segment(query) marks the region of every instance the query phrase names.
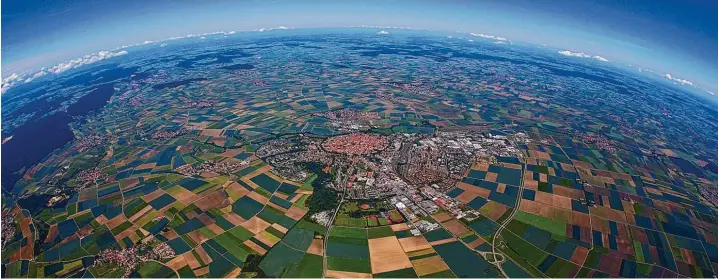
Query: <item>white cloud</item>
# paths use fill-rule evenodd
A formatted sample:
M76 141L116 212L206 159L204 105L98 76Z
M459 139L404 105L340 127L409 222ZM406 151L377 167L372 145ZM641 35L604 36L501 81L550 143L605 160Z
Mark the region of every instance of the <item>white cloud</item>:
M114 52L108 51L101 51L97 53L86 55L82 58L80 58L64 62L57 65L47 70L53 73L58 74L71 69L77 68L81 66L91 64L96 62L114 57L128 54L128 52L123 50L123 51Z
M673 79L677 82L683 85L687 85L694 86L693 82L688 80L682 79Z
M694 83L691 81L674 77L671 74L667 73L665 75L664 73L664 78L668 79L669 80L674 81L675 84L679 84L684 85L694 86Z
M24 83L28 83L35 79L43 76L47 74L47 72L43 69L24 80Z
M596 56L593 57L593 58L598 60L601 61L605 62L609 62L611 61L601 56L596 55Z
M47 69L43 68L36 72L25 72L20 74L14 73L8 77L2 80L2 88L1 93L4 93L12 87L21 82L28 83L40 77L50 74L59 74L68 70L76 68L103 60L118 56L125 55L129 52L123 50L121 51L102 51L88 55L83 56L85 57L75 59L60 63Z
M2 84L0 90L0 94L3 94L8 90L14 86L24 81L29 76L29 72L25 72L18 74L19 73L14 73L9 76L2 79Z
M508 41L508 39L507 38L490 35L483 34L479 33L469 33L470 35L483 38L485 39L489 39L499 41Z
M604 62L609 62L611 61L601 56L595 55L594 56L581 52L575 52L567 50L563 50L558 52L560 54L566 56L582 58L591 58Z
M354 25L350 25L352 26L347 26L345 27L354 28L368 28L387 29L395 29L412 30L417 30L416 28L399 26L385 26L365 25L360 25L356 26Z
M3 94L12 87L12 85L7 83L3 83L1 88L0 89L0 94Z
M591 56L587 54L580 52L574 52L567 50L563 50L558 52L560 54L566 56L578 57L583 58L591 58Z
M58 74L76 68L110 58L127 54L128 52L121 49L148 44L180 39L200 37L200 39L204 39L206 35L213 35L218 34L229 35L236 34L238 31L216 31L218 32L206 33L200 35L194 34L190 34L182 36L171 37L163 40L153 41L148 40L141 43L130 45L124 45L110 51L102 51L76 59L60 63L48 69L43 68L39 71L35 72L14 73L8 77L2 79L1 92L4 93L13 86L21 82L30 82L38 78L48 74ZM591 55L580 52L574 52L567 50L558 51L558 53L565 56L594 59L605 62L611 61L599 55ZM510 43L507 38L477 33L470 33L470 35L481 38L495 40L497 44ZM408 29L421 30L410 27L384 26L359 25L361 26L347 26L350 27L373 28L382 29ZM693 82L684 79L676 78L669 74L665 74L663 77L678 84L694 86ZM262 32L274 30L292 29L283 25L275 28L264 28L251 30L257 32ZM381 30L376 34L390 34L385 30ZM653 72L647 69L638 68L638 71ZM713 92L706 90L707 94L716 95ZM165 46L168 44L162 43L161 47ZM470 38L468 42L474 42ZM249 32L240 30L239 32Z
M17 73L13 73L12 75L6 78L2 79L2 82L3 84L10 83L19 79L20 77Z
M706 90L707 93L713 96L717 95L715 93L708 90Z
M109 51L102 51L79 58L60 63L48 69L43 68L36 72L15 73L1 80L1 89L0 93L4 93L12 87L21 82L28 83L39 77L49 74L59 74L68 70L80 67L84 65L90 64L113 57L124 55L129 53L123 49L161 42L160 47L168 45L162 42L181 39L201 37L199 39L205 39L204 36L217 34L228 35L236 34L238 31L216 31L218 32L205 33L200 35L196 34L189 34L182 36L177 36L155 41L149 40L134 44L121 46ZM265 28L254 30L261 32L266 31L292 29L285 26L280 26L275 28Z
M255 29L254 31L262 32L276 30L286 30L291 29L291 28L284 26L278 26L280 27L270 28L265 28Z

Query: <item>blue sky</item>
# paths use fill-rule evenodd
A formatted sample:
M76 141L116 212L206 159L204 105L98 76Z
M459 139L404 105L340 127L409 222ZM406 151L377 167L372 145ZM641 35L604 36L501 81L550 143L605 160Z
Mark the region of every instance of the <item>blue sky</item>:
M106 50L125 45L183 35L217 31L246 30L284 25L291 27L328 27L358 25L405 26L424 29L481 33L505 37L516 42L526 42L602 56L616 62L634 65L693 81L698 85L718 93L718 16L718 1L708 0L631 0L627 1L611 0L540 0L428 1L422 0L368 1L288 0L238 1L208 0L204 1L164 0L141 1L135 0L114 1L100 0L3 0L2 5L2 72L4 77L10 73L37 69L101 50Z

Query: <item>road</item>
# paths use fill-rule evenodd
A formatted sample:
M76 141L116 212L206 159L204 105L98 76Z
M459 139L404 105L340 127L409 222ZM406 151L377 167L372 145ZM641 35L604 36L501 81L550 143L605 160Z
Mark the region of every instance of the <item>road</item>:
M333 224L334 220L338 214L339 211L344 200L346 195L345 195L344 190L341 194L341 198L334 213L330 219L327 227L323 241L323 249L322 253L323 263L322 278L326 278L327 264L327 258L326 254L328 241L328 237ZM342 185L339 185L342 189L346 190L346 185L350 175L346 175L342 182Z
M500 256L501 259L500 262L504 261L505 257L504 255L500 253L496 253L495 251L490 252L478 250L473 248L467 243L457 235L453 233L446 227L442 223L437 221L438 224L445 230L454 236L460 242L469 249L484 257L484 258L488 260L488 255L493 255L495 259L499 257L496 256ZM489 262L493 264L495 263L491 262ZM408 222L412 222L410 221L408 220Z
M478 250L471 247L458 236L454 235L463 245L485 258L489 263L494 264L505 278L509 278L508 274L502 268L501 264L507 260L507 257L499 251L498 251L496 247L501 244L500 235L506 226L516 215L519 211L520 204L524 188L524 184L525 162L522 162L521 174L521 178L515 206L508 217L499 226L492 241L492 252ZM329 221L329 225L327 227L323 244L323 250L322 254L323 258L323 265L322 278L326 278L327 262L326 252L327 250L327 239L333 223L344 200L345 195L342 192L342 196L338 205L334 213ZM342 183L344 187L341 188L345 190L346 181L349 177L348 174ZM518 149L518 146L512 141L510 141L513 146ZM448 231L441 223L438 223ZM489 262L489 256L493 257ZM410 223L412 221L406 220ZM499 240L497 244L497 239Z
M492 243L492 250L494 255L497 255L497 245L500 245L502 243L501 238L501 233L506 226L516 215L519 211L520 203L522 199L522 195L524 188L524 184L525 162L522 162L521 178L519 188L517 195L517 200L515 206L510 214L499 226L499 227L495 233ZM503 269L501 263L505 261L505 258L502 253L502 259L500 260L496 257L494 257L492 264L496 265L497 269L502 273L505 278L510 278ZM515 143L511 140L512 145L519 150ZM497 239L500 241L497 243Z
M495 265L500 269L500 263L504 262L506 258L503 254L494 250L490 252L488 251L482 251L474 248L464 241L460 236L455 234L450 230L442 223L435 219L434 219L444 230L448 232L453 236L466 247L470 250L480 255L488 261L489 255L493 256L493 260L488 262ZM412 226L410 227L416 227L412 220L407 219L406 222ZM424 215L430 216L431 215L424 211ZM420 207L421 210L423 211L424 209ZM508 276L505 277L508 278Z
M329 225L327 227L323 243L323 249L322 253L323 261L323 265L322 278L326 278L327 262L327 258L326 254L328 241L329 232L330 232L333 222L336 217L343 202L345 196L342 192L342 196L333 216L332 217L329 221Z

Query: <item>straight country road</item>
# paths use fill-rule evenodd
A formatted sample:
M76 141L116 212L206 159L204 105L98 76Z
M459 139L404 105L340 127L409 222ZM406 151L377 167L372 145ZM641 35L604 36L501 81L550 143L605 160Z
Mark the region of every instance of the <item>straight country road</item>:
M338 214L345 197L344 191L342 191L340 200L333 214L328 223L325 235L323 241L323 252L322 250L323 263L322 278L326 278L326 272L328 267L327 264L327 258L326 254L328 241L328 237L333 224L334 220ZM347 181L351 175L346 175L344 179L341 183L343 185L339 185L341 189L346 190ZM352 169L354 168L349 168Z

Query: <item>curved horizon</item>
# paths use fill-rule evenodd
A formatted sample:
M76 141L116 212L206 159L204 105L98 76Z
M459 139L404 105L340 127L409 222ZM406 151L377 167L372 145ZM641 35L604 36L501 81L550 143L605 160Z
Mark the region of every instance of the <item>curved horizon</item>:
M718 49L718 19L710 16L710 10L718 7L717 2L696 0L686 4L664 1L634 1L627 3L612 0L596 3L589 1L484 1L480 2L460 1L439 2L435 1L343 1L339 3L321 0L301 2L281 0L197 3L189 1L144 3L140 1L113 2L109 1L79 1L38 5L39 0L3 2L2 32L3 42L3 81L14 73L35 71L90 54L123 46L181 36L219 31L248 30L280 26L296 28L343 27L366 25L377 26L400 26L439 31L482 34L569 51L577 57L597 56L622 64L653 71L678 83L692 84L709 92L718 92L718 54L711 50ZM620 28L630 24L630 29Z

